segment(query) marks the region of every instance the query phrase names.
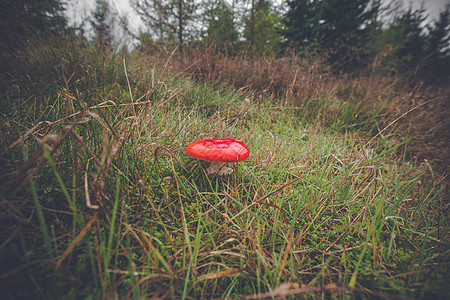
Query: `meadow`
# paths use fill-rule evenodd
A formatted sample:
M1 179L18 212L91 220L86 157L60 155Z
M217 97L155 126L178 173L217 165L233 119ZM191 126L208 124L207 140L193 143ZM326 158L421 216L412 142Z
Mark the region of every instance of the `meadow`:
M228 57L215 53L211 48L186 50L184 57L175 49L147 54L138 53L105 53L93 48L80 46L77 41L59 41L42 43L23 52L22 63L2 78L0 184L1 225L0 260L0 288L5 299L55 298L122 299L162 299L237 298L241 299L308 298L356 299L363 298L400 299L444 299L449 292L448 251L448 90L379 73L377 62L359 75L339 75L325 67L320 58L293 53L280 57ZM185 154L185 147L195 140L228 137L244 141L250 147L250 159L229 165L234 172L228 176L206 175L204 163Z

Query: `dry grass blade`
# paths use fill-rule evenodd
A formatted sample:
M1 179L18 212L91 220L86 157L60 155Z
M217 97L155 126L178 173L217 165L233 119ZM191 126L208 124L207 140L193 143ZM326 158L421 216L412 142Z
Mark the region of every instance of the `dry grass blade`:
M109 125L104 122L104 120L102 120L98 114L88 111L87 114L91 116L100 123L103 128L113 133Z
M81 136L78 135L74 128L71 128L72 135L73 135L75 139L88 153L97 165L99 168L102 164L101 163L92 151L86 144Z
M394 124L399 120L413 111L437 99L435 98L427 101L416 106L415 106L399 116L390 123L380 131L367 142L364 147L367 147L374 139L380 135L386 130Z
M155 258L157 258L162 265L163 265L170 274L173 274L173 271L169 264L168 264L166 260L150 241L151 240L147 239L147 243L149 247L149 248L154 254ZM129 224L125 224L125 226L127 229L127 231L131 232L139 242L143 245L142 242ZM141 235L145 235L141 230ZM142 248L145 249L145 247Z
M106 169L105 164L108 153L109 143L109 139L106 127L104 126L102 126L102 137L103 139L102 152L100 156L100 159L101 169Z
M85 192L86 202L86 206L89 208L94 209L98 209L99 207L98 205L94 205L91 203L89 191L88 174L86 170L85 174L84 183ZM88 169L88 167L85 168Z
M211 251L204 254L202 255L207 256L225 255L227 255L237 257L242 259L246 259L247 257L244 255L240 253L235 252L226 250L220 250L218 251Z
M90 229L95 221L97 221L97 217L95 215L80 232L71 243L61 256L56 265L56 269L58 269L62 263L65 258L71 253L76 246L77 244L81 242L83 238Z
M223 277L235 275L239 275L241 271L240 269L230 269L228 270L220 271L213 273L208 274L199 278L194 284L194 285L199 282L207 280L220 278Z
M276 205L271 203L262 202L259 204L275 208L276 209L279 211L284 223L285 223L286 228L287 227L289 226L286 218L283 211L280 207Z
M129 232L133 235L140 245L141 245L142 249L148 257L150 257L147 249L144 245L140 238L139 237L135 232L132 227L128 224L125 224L125 228L126 227L128 232ZM142 234L141 235L142 237Z
M21 137L13 143L7 148L2 152L0 154L3 155L7 152L21 143L31 134L44 122L42 121L41 121L28 131Z
M145 195L146 195L150 204L152 208L155 212L159 212L159 210L156 206L153 200L153 196L151 194L148 190L138 172L135 172L136 175L138 179L138 182Z
M105 172L109 172L108 171L115 156L119 148L120 144L120 140L119 136L115 135L111 144L111 148L109 152L109 155L107 159Z
M127 71L125 58L123 58L123 64L125 75L127 82L130 98L132 106L132 108L134 116L136 116L136 112L135 108L132 94Z
M100 201L102 193L106 183L106 178L108 174L109 168L119 148L120 144L120 137L113 131L112 127L107 124L101 119L99 115L91 112L87 113L99 122L102 128L102 152L100 156L100 159L96 157L92 150L87 146L82 137L77 134L73 128L70 129L75 138L83 147L88 153L98 166L98 170L93 179L93 183L96 187L95 192L97 200ZM87 180L86 173L85 178L86 204L91 208L96 208L91 206L90 205L90 198L88 195L88 190L86 186ZM110 143L108 131L112 133L114 137L110 145Z
M291 249L292 244L293 240L294 231L292 228L289 232L288 239L286 247L281 264L280 263L279 270L277 276L277 282L281 281L280 280L286 264L289 252Z
M297 181L301 179L301 177L298 177L296 178L285 184L284 184L278 188L264 196L259 199L252 204L250 205L255 205L260 203L269 197L281 191L285 188L289 186Z
M184 166L180 159L169 149L163 146L158 146L154 151L154 155L159 167L161 168L160 163L159 165L158 157L159 153L163 150L164 151L168 154L168 156L174 159L181 165L186 172L187 170Z
M410 298L398 297L392 297L378 293L365 289L353 288L345 286L338 286L334 284L330 284L320 287L304 287L300 288L298 284L290 283L282 283L277 288L270 292L257 294L246 296L239 297L239 299L247 300L260 299L270 299L268 298L283 299L292 296L298 296L303 295L309 293L326 293L344 295L355 292L359 292L368 295L383 299L401 299L405 300Z
M41 166L42 161L46 159L42 148L40 148L25 162L19 170L15 171L14 175L3 187L1 194L5 195L11 190L9 189L15 188L11 195L13 197L27 184L28 180L34 176L38 171ZM58 135L58 139L55 143L51 149L50 153L57 156L56 152L70 133L70 130L76 126L79 123L80 119L77 119L72 125L68 126ZM42 147L48 147L48 144L43 144Z

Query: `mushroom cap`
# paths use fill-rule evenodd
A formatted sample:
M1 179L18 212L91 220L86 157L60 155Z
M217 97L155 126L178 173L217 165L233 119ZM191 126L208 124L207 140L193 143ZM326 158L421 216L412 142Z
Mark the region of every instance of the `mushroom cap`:
M210 139L202 140L194 142L187 146L185 153L190 156L203 160L211 162L218 162L222 163L231 162L242 161L246 160L249 156L250 152L248 146L241 141L229 138L225 138L223 139Z

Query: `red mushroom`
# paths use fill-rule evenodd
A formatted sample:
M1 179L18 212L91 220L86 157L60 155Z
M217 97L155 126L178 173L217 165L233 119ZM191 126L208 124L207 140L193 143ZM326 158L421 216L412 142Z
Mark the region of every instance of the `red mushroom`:
M232 169L224 166L224 163L242 161L246 160L249 156L250 152L248 146L241 141L229 138L223 139L207 139L194 142L187 146L185 153L190 156L206 161L211 162L210 166L206 170L208 174L215 173L219 175L226 175L232 172Z

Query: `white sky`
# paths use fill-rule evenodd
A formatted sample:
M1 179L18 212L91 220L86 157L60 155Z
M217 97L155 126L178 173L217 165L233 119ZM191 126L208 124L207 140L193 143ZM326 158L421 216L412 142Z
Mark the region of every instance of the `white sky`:
M66 13L68 17L71 24L80 25L83 21L87 23L91 16L91 12L95 7L95 0L66 0ZM134 11L130 4L130 0L107 0L112 8L116 10L121 17L127 17L130 24L132 28L131 29L137 32L142 24L140 18Z

